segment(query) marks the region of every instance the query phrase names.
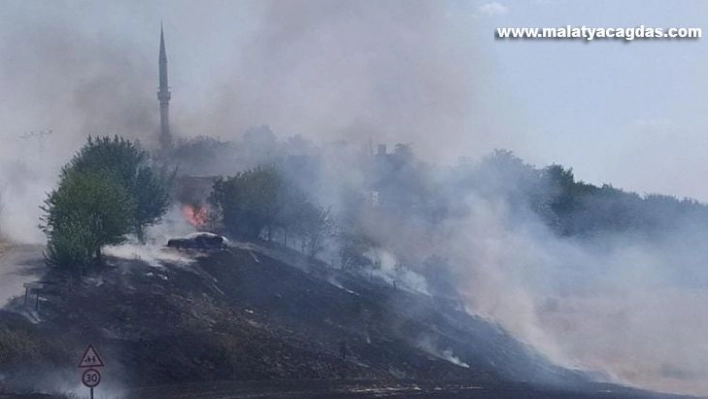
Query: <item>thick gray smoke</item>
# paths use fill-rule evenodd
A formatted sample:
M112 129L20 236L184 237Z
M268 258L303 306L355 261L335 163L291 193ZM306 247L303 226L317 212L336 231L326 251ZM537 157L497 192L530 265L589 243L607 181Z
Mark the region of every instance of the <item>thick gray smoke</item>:
M4 121L0 136L0 189L4 204L0 219L3 234L10 239L23 242L43 242L43 236L38 229L40 206L46 195L53 187L60 169L90 134L119 134L150 143L156 120L152 98L154 82L151 76L152 64L136 50L136 43L99 32L92 31L68 18L72 10L55 4L45 10L37 3L23 5L11 2L5 5L0 32L0 81L5 95L0 98L0 117Z
M447 163L463 155L478 157L497 147L514 149L522 145L522 137L511 133L518 117L496 96L491 62L483 55L469 26L475 21L458 2L416 1L331 1L326 0L211 3L172 2L103 4L40 3L45 7L10 1L0 18L0 78L4 95L0 98L1 138L0 157L0 233L18 242L43 242L37 226L44 194L54 187L59 169L90 134L118 134L153 145L157 127L157 37L159 20L164 17L172 88L173 131L185 137L208 134L235 141L249 127L267 124L283 135L301 134L318 142L324 165L317 193L321 203L339 210L350 192L363 190L364 172L357 168L355 151L369 142L408 143L428 162ZM703 332L708 318L704 286L704 235L682 229L652 241L618 235L591 242L557 237L529 211L525 217L511 216L505 201L493 195L480 197L450 183L450 201L463 199L472 212L443 222L436 231L420 230L414 222L371 216L360 221L382 244L381 253L421 261L433 255L443 255L470 312L490 318L561 365L599 371L619 381L657 389L708 393L708 339ZM417 178L422 186L449 183L432 172ZM20 137L23 133L51 129L53 135ZM353 151L339 151L339 140L346 140ZM213 167L221 173L231 160Z
M485 172L478 181L465 178L470 166L465 164L452 168L427 166L412 159L413 168L391 180L384 168L374 178L389 179L389 183L371 191L371 168L383 159L353 146L332 148L309 145L310 154L321 162L315 174L320 179L313 183L310 175L291 168L287 172L296 180L308 186L323 205L332 205L335 211L346 211L353 192L362 196L373 206L357 214L354 221L377 245L365 255L377 264L368 274L426 295L453 294L448 290L438 290L434 281L427 281L421 276L447 276L468 312L490 319L556 363L570 368L588 371L607 380L658 390L702 394L707 393L708 361L702 326L708 319L705 309L708 257L701 244L707 238L704 229L691 221L674 221L659 233L607 232L589 236L560 236L535 209L517 204L524 199L524 187L516 169L472 167ZM290 140L273 140L267 150L247 140L236 144L244 154L265 153L268 161L287 159L288 155L300 155ZM378 201L393 198L397 201L417 200L418 194L452 211L446 216L431 222L430 203L405 211ZM602 221L606 216L600 206L584 218ZM456 363L453 356L443 356L445 348L427 348L430 352ZM534 194L551 198L555 189L544 187ZM322 257L329 262L340 250L336 246ZM659 206L656 211L669 211Z
M708 393L707 342L703 333L708 314L703 304L708 297L704 287L708 278L705 268L706 256L700 245L707 235L683 227L659 238L641 239L628 235L617 235L589 240L559 238L531 215L524 223L510 215L504 201L471 196L468 200L473 211L467 218L453 221L436 237L431 237L437 247L435 251L448 257L459 289L466 299L467 309L499 323L523 341L538 349L558 364L604 373L608 379L659 390L701 394Z
M286 134L301 134L321 142L344 141L366 145L367 141L413 143L418 153L439 160L453 160L462 155L479 155L496 147L507 147L518 141L520 136L510 134L510 123L501 123L496 88L490 84L491 64L479 51L478 38L470 29L473 19L461 4L416 0L403 3L395 1L268 1L259 3L248 41L236 50L224 79L210 82L208 99L212 106L205 110L196 107L182 123L191 130L230 138L249 127L267 123L276 131Z
M322 142L343 140L365 144L369 141L413 143L420 154L448 161L462 155L480 155L496 147L511 148L519 137L509 133L510 125L499 123L496 90L491 84L490 63L480 55L468 25L474 21L460 4L423 1L397 2L313 1L256 1L200 7L197 14L189 2L123 2L119 5L95 4L9 2L2 15L0 77L6 96L0 97L0 116L3 120L0 182L8 194L6 233L24 240L42 240L35 226L42 195L52 187L58 170L89 134L120 134L153 145L156 129L157 39L159 21L164 17L172 88L173 131L185 136L207 134L233 140L248 128L266 123L285 135L299 133ZM7 182L25 172L31 185L20 188ZM53 135L20 140L22 133L51 130ZM224 27L221 34L214 33L215 20ZM138 10L143 19L133 17Z

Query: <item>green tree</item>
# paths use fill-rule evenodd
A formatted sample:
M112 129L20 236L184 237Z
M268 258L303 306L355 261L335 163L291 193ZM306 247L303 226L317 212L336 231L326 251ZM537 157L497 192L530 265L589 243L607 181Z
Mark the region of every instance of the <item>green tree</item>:
M93 261L100 260L103 246L121 244L129 233L135 234L140 241L144 241L144 227L157 223L169 205L169 178L163 169L159 171L151 165L149 155L136 143L116 136L112 137L89 137L87 142L62 170L58 188L49 194L42 208L44 212L41 225L48 238L47 261L50 265L66 268L81 272Z
M225 179L219 179L215 182L209 201L213 209L217 212L225 230L235 236L249 238L259 238L264 229L273 230L277 224L278 200L283 184L283 180L275 167L258 167Z
M271 166L254 168L225 179L220 179L215 182L209 201L213 210L228 234L249 239L264 237L271 241L275 232L281 231L286 247L291 234L298 239L302 252L314 257L323 249L326 239L331 235L332 227L329 209L323 208L313 203L304 192L285 179L278 169Z
M148 153L140 147L139 143L134 143L126 139L116 136L112 138L106 137L89 137L87 142L63 170L61 177L63 181L70 174L77 172L99 171L104 173L123 187L134 203L134 212L130 218L133 223L131 230L136 236L140 242L144 242L144 232L146 227L158 223L168 208L169 202L169 186L172 179L164 169L160 170L152 165Z
M63 177L58 188L50 193L42 208L45 213L41 225L49 240L46 255L47 262L52 265L81 274L92 261L101 259L101 248L106 245L114 245L122 243L134 224L132 217L135 212L135 203L126 190L112 176L100 171L63 173Z
M320 253L324 248L325 243L327 239L331 234L333 230L332 221L330 215L330 210L308 202L305 203L299 218L296 223L297 231L301 239L301 248L302 252L309 256L314 257Z

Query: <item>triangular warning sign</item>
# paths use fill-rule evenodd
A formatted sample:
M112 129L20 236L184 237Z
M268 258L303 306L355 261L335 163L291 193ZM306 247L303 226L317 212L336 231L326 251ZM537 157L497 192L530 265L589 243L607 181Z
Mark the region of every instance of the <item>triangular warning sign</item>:
M103 367L104 365L98 353L93 346L89 344L84 353L78 366L80 368L84 368Z

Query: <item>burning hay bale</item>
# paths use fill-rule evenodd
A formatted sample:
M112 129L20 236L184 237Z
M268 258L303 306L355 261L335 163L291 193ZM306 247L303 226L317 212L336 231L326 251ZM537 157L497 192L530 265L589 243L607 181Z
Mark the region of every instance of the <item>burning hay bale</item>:
M166 247L182 250L198 250L203 251L224 249L227 241L223 236L206 232L201 232L197 233L194 233L182 238L174 238L169 240Z

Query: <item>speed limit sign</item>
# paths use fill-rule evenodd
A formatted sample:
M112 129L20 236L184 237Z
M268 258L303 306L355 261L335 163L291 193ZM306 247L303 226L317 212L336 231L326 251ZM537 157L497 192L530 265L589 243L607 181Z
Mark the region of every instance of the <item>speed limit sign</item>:
M100 384L101 380L101 375L98 369L105 366L97 350L89 343L77 367L84 370L81 376L82 384L91 389L90 390L90 398L94 399L94 388Z
M99 371L95 369L88 369L83 372L82 377L82 382L86 387L93 388L99 385L101 381L101 375Z

